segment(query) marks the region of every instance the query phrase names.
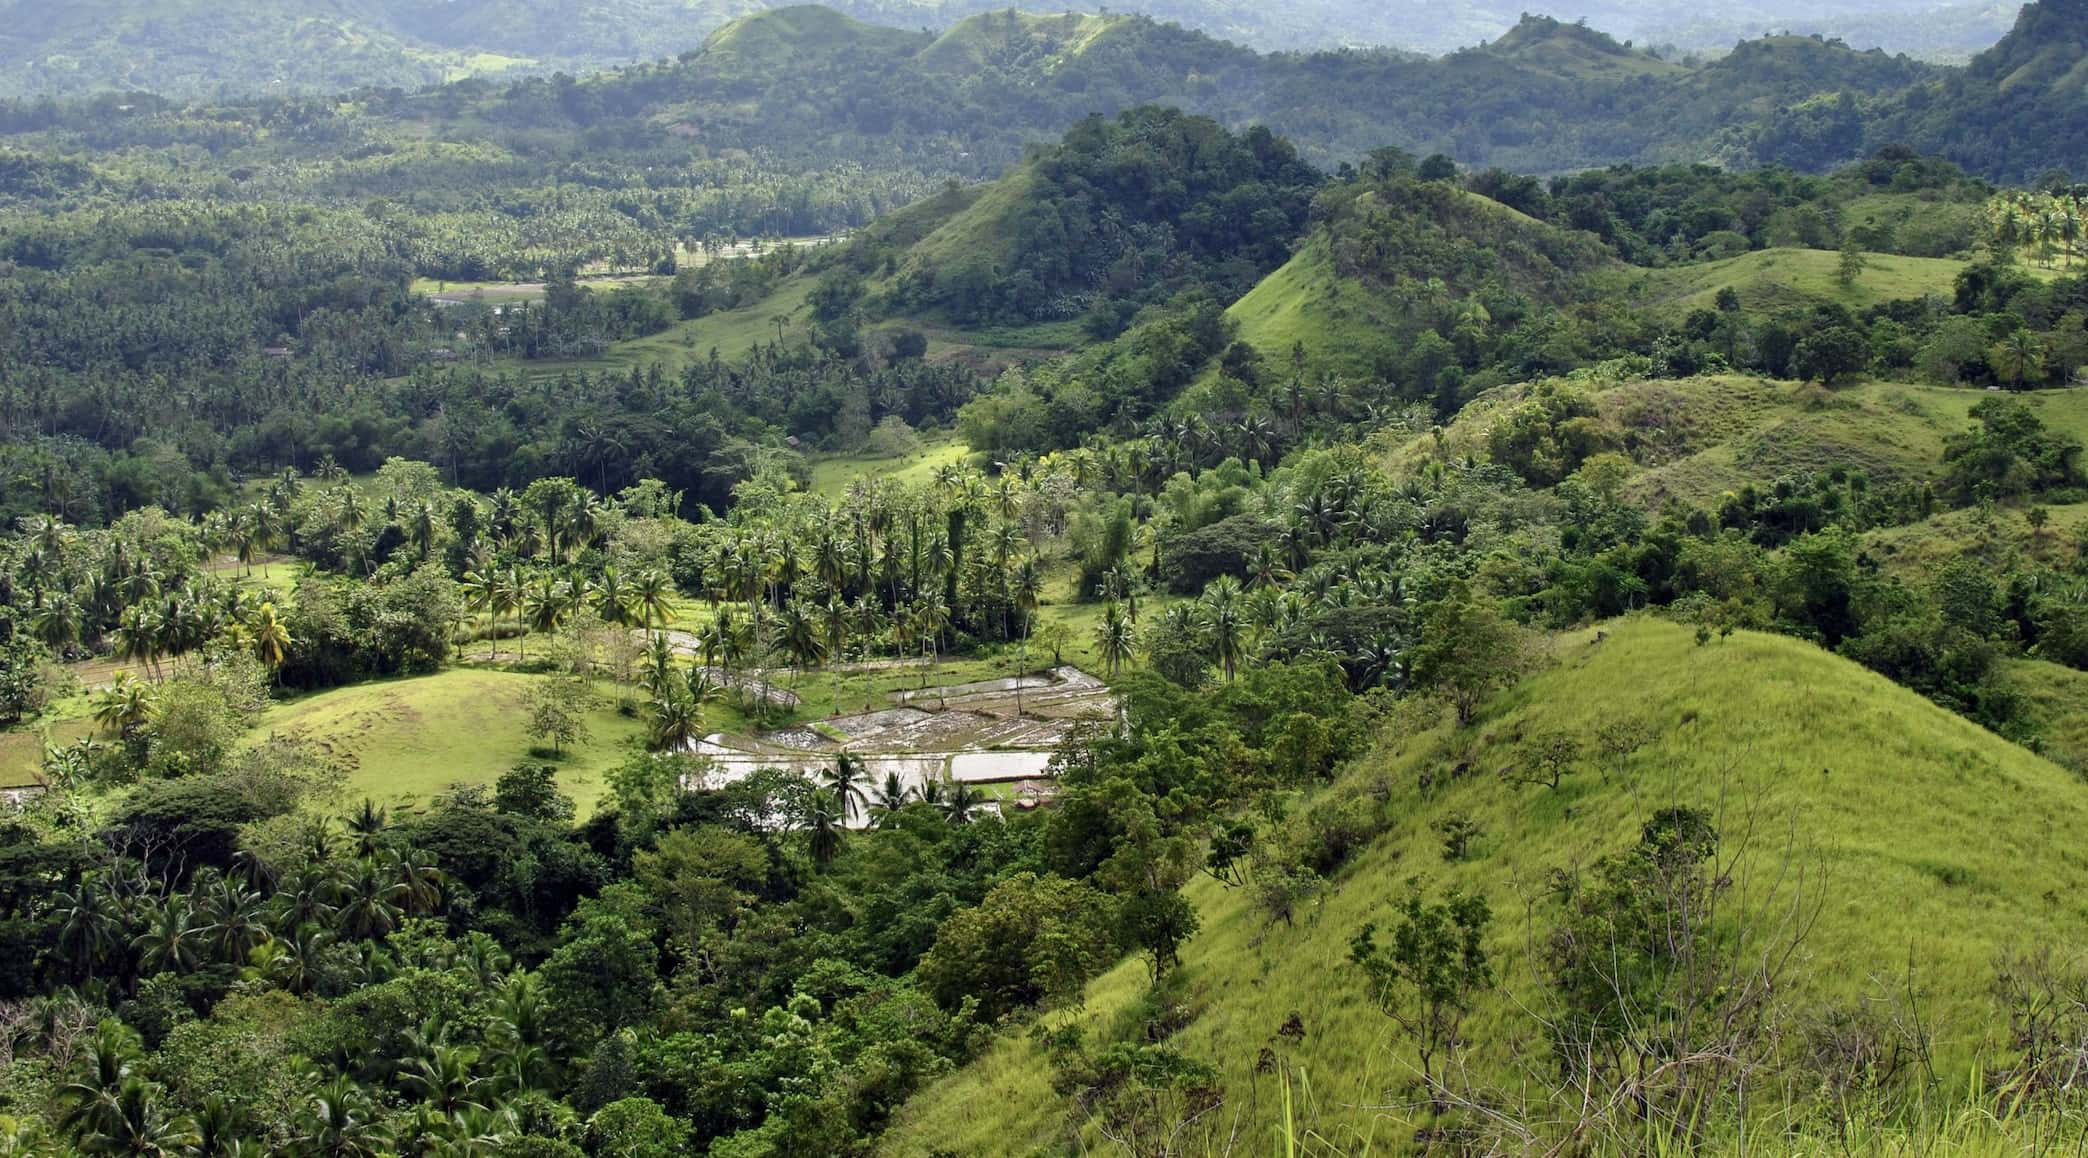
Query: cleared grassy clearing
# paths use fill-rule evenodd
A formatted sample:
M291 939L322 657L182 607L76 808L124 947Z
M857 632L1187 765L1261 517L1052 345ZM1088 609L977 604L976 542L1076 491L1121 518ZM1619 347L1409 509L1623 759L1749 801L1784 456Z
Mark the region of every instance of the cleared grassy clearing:
M2088 524L2088 503L2048 507L2049 522L2040 534L2030 526L2027 509L2007 508L1953 510L1907 526L1876 529L1865 536L1868 553L1891 573L1913 578L1933 575L1936 568L1953 559L1968 554L1992 563L1998 572L2035 561L2063 568L2079 565L2079 534Z
M1970 409L1996 394L1984 390L1874 381L1836 388L1724 374L1683 380L1635 381L1596 389L1594 400L1606 422L1626 443L1642 468L1625 486L1625 494L1654 509L1671 500L1708 505L1725 491L1797 472L1860 468L1879 484L1936 478L1941 472L1946 439L1971 427ZM1385 457L1386 468L1398 476L1440 457L1486 456L1488 436L1500 414L1524 400L1526 387L1511 385L1468 404L1440 439L1404 440ZM2082 438L2088 434L2088 389L2013 393L2051 428Z
M61 745L86 737L94 731L93 721L80 717L60 717L44 719L0 733L0 789L36 785L46 744Z
M499 359L494 365L539 380L571 372L597 373L660 366L664 373L678 374L684 366L707 360L713 347L724 360L742 359L757 345L776 341L778 334L775 318L785 317L784 332L787 339L803 320L798 316L813 285L813 279L801 276L784 281L772 295L754 304L679 323L655 335L612 344L595 357L567 359Z
M2009 685L2026 700L2028 717L2037 731L2038 744L2053 761L2088 778L2088 673L2048 662L2028 659L2008 661L2005 669Z
M642 736L643 723L616 713L608 684L598 685L599 701L588 717L589 738L556 760L532 755L523 697L534 676L461 667L424 677L370 683L321 693L270 708L249 737L254 743L272 734L309 738L349 769L348 795L393 804L420 804L454 784L488 784L519 761L554 762L561 788L575 799L584 817L603 793L602 773L623 760L627 745Z
M919 452L901 457L876 457L865 455L825 455L814 458L811 463L812 476L809 491L833 499L843 498L850 484L860 478L873 477L902 486L917 486L932 482L936 472L943 467L962 463L971 455L970 448L953 434L925 437Z
M1860 309L1890 301L1951 294L1965 262L1946 258L1923 258L1873 253L1865 255L1865 267L1849 286L1839 279L1840 253L1829 250L1778 248L1754 251L1724 260L1618 274L1619 285L1638 303L1678 317L1696 309L1714 308L1719 290L1732 288L1749 311L1771 311L1829 302ZM2050 277L2052 272L2025 266L2035 276Z

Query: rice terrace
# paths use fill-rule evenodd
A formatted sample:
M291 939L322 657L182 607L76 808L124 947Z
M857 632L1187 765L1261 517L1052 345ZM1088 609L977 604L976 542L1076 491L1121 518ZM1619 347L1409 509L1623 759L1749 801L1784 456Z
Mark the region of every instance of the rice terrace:
M1075 667L1065 666L990 680L889 691L883 697L891 706L750 734L713 733L694 743L691 750L709 759L711 776L725 782L770 767L812 776L846 756L857 759L873 784L884 784L890 776L906 791L928 795L943 785L963 784L998 794L1013 792L1016 804L1032 807L1049 796L1048 772L1060 742L1078 725L1109 722L1116 702L1105 684ZM856 814L851 822L868 823L867 815ZM765 687L754 694L767 696L779 694Z

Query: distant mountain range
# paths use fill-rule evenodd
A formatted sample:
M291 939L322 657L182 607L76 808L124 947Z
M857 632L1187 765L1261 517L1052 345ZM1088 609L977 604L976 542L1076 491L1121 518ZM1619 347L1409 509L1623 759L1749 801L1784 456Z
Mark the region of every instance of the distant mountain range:
M66 127L99 141L198 145L247 168L293 156L321 164L346 155L420 155L440 141L483 159L485 146L506 151L512 171L541 174L545 165L624 165L631 171L753 155L780 172L831 172L847 165L921 182L998 176L1034 142L1054 139L1083 117L1147 105L1175 106L1237 128L1260 124L1294 141L1305 158L1329 170L1386 146L1540 176L1612 164L1709 163L1738 169L1770 163L1818 173L1894 145L1942 155L1989 179L2023 182L2057 168L2088 177L2088 0L2042 0L2023 9L2016 28L1964 66L1940 66L1816 37L1781 35L1745 41L1714 59L1670 59L1573 22L1530 16L1486 44L1436 58L1386 49L1267 54L1146 16L977 14L941 31L896 29L816 6L767 9L732 21L680 56L578 76L469 79L415 93L368 92L352 101L247 96L218 111L137 97L94 109L19 105L5 114L7 132ZM341 188L366 196L401 196L425 184L425 160L356 166ZM223 131L226 119L263 124L284 115L302 127L296 134L264 133L235 148ZM455 0L446 15L461 21L467 0Z
M0 0L0 96L77 95L108 90L139 90L185 99L276 92L331 92L364 85L412 88L467 76L583 71L682 54L734 19L781 6L771 0L63 0ZM1763 0L1746 9L1711 11L1677 0L1559 0L1551 15L1584 22L1640 43L1720 53L1740 39L1781 32L1841 36L1854 46L1941 60L1961 60L1998 39L2014 14L2005 4L1907 0ZM1453 6L1410 0L1116 0L1111 10L1154 18L1266 51L1380 45L1434 54L1491 41L1520 22L1524 0L1478 0ZM1067 6L1060 0L835 0L838 11L889 27L944 29L972 16L1015 9L1051 12Z
M679 60L604 73L575 83L530 81L500 89L475 84L406 101L400 116L451 118L459 140L488 130L526 135L548 127L645 149L754 150L825 165L833 160L989 177L1081 117L1146 104L1175 105L1237 127L1260 123L1295 141L1308 159L1329 168L1385 145L1528 173L1551 173L1617 163L1706 162L1736 167L1775 163L1819 172L1894 144L1942 154L1991 179L2024 180L2058 166L2088 176L2088 0L2043 0L2024 9L2018 27L1964 68L1931 65L1812 37L1762 37L1704 63L1667 60L1580 25L1530 16L1490 43L1435 59L1386 50L1266 54L1134 15L1031 17L1007 11L971 17L943 32L904 32L813 6L767 11L731 23Z

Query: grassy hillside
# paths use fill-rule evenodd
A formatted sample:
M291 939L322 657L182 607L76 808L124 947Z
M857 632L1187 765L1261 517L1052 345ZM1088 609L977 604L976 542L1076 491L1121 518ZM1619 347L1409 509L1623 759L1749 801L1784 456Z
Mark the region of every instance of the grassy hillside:
M1392 365L1423 329L1450 330L1465 298L1483 289L1515 292L1535 301L1558 304L1581 298L1613 276L1613 260L1596 239L1544 223L1486 197L1439 182L1400 181L1342 191L1321 208L1326 217L1286 263L1264 278L1226 311L1243 340L1273 364L1288 367L1294 345L1303 343L1313 370L1348 378L1393 377Z
M1999 508L1989 511L1973 508L1943 512L1916 524L1876 529L1865 538L1869 554L1890 572L1912 577L1932 574L1935 567L1961 555L1974 554L2002 569L2037 560L2063 567L2081 567L2077 545L2082 530L2088 527L2088 503L2046 507L2050 522L2040 533L2030 526L2026 510Z
M742 359L757 345L778 340L777 317L784 317L783 334L787 339L806 323L805 301L814 284L809 276L784 280L768 297L741 307L682 322L650 336L610 344L596 356L568 359L509 360L506 365L534 379L552 378L569 371L605 372L659 366L670 376L691 363L707 360L713 348L727 362Z
M1865 470L1876 483L1909 481L1939 476L1945 439L1970 427L1969 410L1990 394L1972 389L1875 382L1835 389L1735 375L1675 380L1643 380L1589 388L1603 421L1641 469L1625 485L1625 493L1654 510L1672 499L1702 505L1749 482L1772 481L1780 475L1842 467ZM1431 440L1408 442L1393 452L1389 463L1395 470L1410 469L1434 454L1485 456L1488 434L1500 413L1524 399L1527 388L1518 384L1491 392L1471 402L1444 431L1440 448ZM2050 427L2082 439L2088 432L2088 391L2066 390L2015 394ZM1970 512L1941 516L1950 536L1960 531ZM1885 534L1917 539L1922 532L1909 528Z
M722 26L705 41L698 57L715 76L743 78L756 85L789 69L831 66L843 53L905 51L918 47L921 35L892 28L864 24L828 7L804 5L774 8L751 15Z
M1732 288L1749 311L1772 311L1832 302L1856 309L1932 294L1950 295L1964 262L1948 259L1869 254L1863 272L1847 287L1838 280L1840 254L1825 250L1779 248L1756 251L1719 261L1634 272L1627 280L1634 300L1662 314L1679 317L1693 310L1713 308L1720 289Z
M382 803L421 803L454 784L488 784L517 763L532 760L524 694L536 676L494 671L452 669L432 676L367 684L321 693L272 707L257 724L253 737L296 736L312 740L349 769L347 793L358 800L366 795ZM642 736L642 723L615 713L603 685L604 697L588 715L589 738L557 761L559 784L586 816L604 790L600 774L624 759L623 744Z
M2088 673L2045 661L2024 659L2010 661L2007 666L2007 683L2027 701L2027 715L2047 756L2057 763L2088 778L2088 696Z
M970 73L987 67L1038 66L1049 69L1071 56L1077 55L1126 17L1068 12L1046 15L1007 10L981 14L959 21L914 58L918 66L925 70L959 73Z
M1317 234L1288 262L1228 309L1227 316L1238 325L1238 339L1259 349L1265 357L1284 363L1294 345L1302 342L1322 368L1339 375L1356 376L1373 373L1390 340L1391 326L1405 321L1404 314L1393 302L1356 279L1341 276L1334 267L1327 238Z
M1643 77L1671 77L1688 71L1684 66L1647 53L1631 50L1609 35L1580 24L1570 24L1546 17L1525 18L1506 34L1485 47L1485 51L1537 71L1557 77L1581 80L1621 79Z
M1677 803L1710 811L1721 830L1747 921L1766 925L1801 895L1821 906L1780 994L1795 1034L1824 1015L1904 988L1911 960L1940 1074L1957 1075L2001 1045L1987 995L1995 956L2005 946L2063 945L2088 915L2088 868L2070 837L2088 818L2088 787L2066 772L1844 661L1794 639L1746 634L1700 648L1676 625L1636 619L1558 642L1555 665L1495 701L1464 734L1439 730L1389 739L1311 810L1337 805L1368 811L1385 829L1290 926L1270 924L1246 894L1201 878L1189 889L1203 926L1184 949L1168 1046L1217 1067L1225 1105L1193 1128L1185 1153L1243 1138L1247 1150L1294 1140L1304 1154L1391 1152L1415 1127L1402 1105L1414 1054L1369 1003L1347 953L1362 923L1387 920L1409 877L1486 896L1497 916L1486 942L1499 982L1464 1025L1469 1070L1482 1084L1507 1089L1548 1072L1547 1045L1530 1012L1545 1007L1527 939L1550 918L1542 884L1548 871L1625 849L1652 810ZM1050 1066L1035 1038L1017 1032L904 1107L883 1153L1052 1153L1099 1144L1098 1129L1052 1095ZM1494 774L1527 758L1526 740L1556 732L1584 734L1617 721L1645 725L1657 739L1605 770L1579 766L1557 790L1508 784ZM1140 1033L1146 967L1127 961L1089 986L1085 1007L1046 1020L1084 1025L1094 1046ZM1446 864L1433 825L1459 813L1481 827L1470 860ZM1417 784L1463 763L1473 774L1427 791ZM1278 1035L1291 1018L1303 1034Z

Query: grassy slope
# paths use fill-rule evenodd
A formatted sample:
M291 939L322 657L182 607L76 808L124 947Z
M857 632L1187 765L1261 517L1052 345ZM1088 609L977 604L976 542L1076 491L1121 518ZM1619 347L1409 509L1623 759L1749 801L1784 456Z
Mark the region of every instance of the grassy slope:
M1475 767L1488 774L1514 759L1514 736L1633 718L1653 726L1660 738L1609 781L1584 770L1555 793L1478 775L1427 796L1413 788L1418 771L1442 767L1440 733L1393 740L1349 774L1350 784L1382 774L1391 826L1292 928L1270 927L1243 894L1201 878L1188 890L1203 919L1183 958L1189 1003L1201 1012L1171 1044L1221 1067L1227 1099L1222 1129L1263 1145L1280 1117L1277 1082L1253 1072L1258 1050L1268 1045L1310 1077L1299 1123L1354 1153L1368 1135L1383 1149L1411 1127L1358 1106L1385 1106L1410 1057L1366 1002L1346 960L1349 938L1365 920L1382 919L1410 876L1486 894L1498 915L1488 944L1502 982L1466 1025L1475 1070L1507 1081L1516 1074L1509 1051L1544 1049L1519 1003L1538 999L1524 946L1523 897L1537 894L1547 869L1625 848L1651 810L1675 802L1716 809L1730 842L1753 808L1755 837L1736 881L1759 901L1788 846L1833 889L1785 995L1799 1007L1848 1002L1898 982L1912 952L1943 1072L1960 1074L1995 1031L1985 997L1993 956L2004 944L2062 943L2088 914L2088 865L2070 838L2088 818L2088 788L2062 770L1846 662L1796 640L1748 633L1699 649L1681 627L1642 619L1613 625L1603 643L1581 636L1561 644L1558 664L1496 701L1476 725ZM1055 1152L1067 1122L1036 1044L1018 1032L904 1107L882 1150L890 1154ZM1091 985L1080 1019L1098 1036L1146 987L1144 965L1126 961ZM1485 827L1475 861L1444 864L1429 825L1462 810ZM1307 1034L1294 1048L1274 1033L1295 1012Z
M252 735L302 735L317 742L350 767L349 794L357 799L367 795L383 803L420 803L454 783L488 784L516 763L531 759L523 696L534 677L497 671L452 669L431 676L372 683L321 693L270 708ZM624 742L642 734L639 722L616 715L606 694L587 720L591 736L558 762L560 784L586 814L603 792L601 773L622 760Z
M2088 673L2049 662L2025 659L2008 661L2006 669L2009 685L2026 700L2027 712L2046 754L2056 762L2088 778L2088 706Z
M1008 11L975 15L954 24L914 58L914 65L924 71L970 74L982 70L1011 55L1049 54L1053 66L1061 59L1082 52L1098 37L1125 18L1070 12L1051 14Z
M991 266L1006 264L1016 232L1011 223L1030 197L1035 176L1026 164L988 187L959 211L943 219L912 246L899 267L898 279L911 272L930 271L947 276L950 272L980 264Z
M1875 382L1833 389L1728 374L1684 380L1636 381L1600 389L1595 398L1604 416L1633 441L1633 452L1644 469L1626 485L1627 494L1655 509L1672 498L1702 505L1745 483L1772 480L1782 474L1840 466L1862 468L1877 482L1907 481L1939 475L1945 438L1970 426L1970 408L1993 395L1980 390ZM1469 404L1446 430L1441 452L1427 439L1405 443L1388 463L1397 472L1439 453L1484 455L1487 435L1498 413L1523 398L1523 386L1495 390ZM2063 390L2015 394L2051 427L2088 440L2088 390Z
M1916 580L1959 555L1972 554L1991 562L1998 572L2039 561L2063 569L2082 565L2075 545L2082 527L2088 527L2088 503L2047 507L2051 520L2040 536L2030 527L2024 510L1998 508L1989 513L1976 508L1946 511L1915 524L1877 529L1865 535L1867 553L1889 572Z
M862 23L831 9L813 4L770 8L724 25L711 35L700 50L705 66L717 75L743 77L772 77L796 68L810 71L825 59L852 48L899 51L919 41L919 35L901 29Z
M1255 347L1267 359L1287 372L1293 346L1301 342L1330 372L1351 377L1368 375L1375 369L1375 352L1385 341L1384 333L1401 319L1401 311L1385 297L1360 282L1337 274L1325 237L1314 236L1287 263L1268 276L1228 309L1227 316L1238 325L1238 339Z
M843 499L850 484L859 478L874 476L898 485L917 486L931 482L937 470L944 466L962 463L970 454L970 447L954 436L923 438L921 448L914 454L896 458L881 458L864 455L828 455L813 459L810 491L830 499Z
M1338 272L1326 231L1315 231L1285 264L1267 276L1228 309L1228 317L1238 326L1237 339L1255 347L1273 365L1288 374L1294 345L1303 343L1314 369L1353 379L1377 376L1387 355L1399 352L1415 321L1413 307L1376 285ZM1491 245L1495 230L1521 236L1540 249L1545 238L1530 238L1534 233L1562 237L1567 234L1509 207L1475 194L1464 194L1462 219L1434 224ZM1554 270L1533 271L1503 260L1496 270L1511 286L1542 301L1579 292L1572 277ZM1614 269L1587 273L1589 286L1605 289L1623 275ZM1452 286L1453 293L1461 294L1475 287ZM1376 200L1372 194L1359 203L1366 206Z
M41 768L45 744L62 745L88 736L95 730L92 720L81 715L66 715L32 722L28 725L0 732L0 789L39 784L38 774Z
M1764 384L1752 380L1704 379L1715 396L1721 382L1765 400L1767 405L1749 408L1742 429L1725 439L1649 472L1632 486L1649 503L1671 495L1700 502L1750 480L1772 479L1780 474L1842 465L1866 469L1876 481L1902 481L1939 475L1945 438L1970 426L1969 410L1991 395L1979 390L1873 382L1830 392L1807 386L1770 384L1766 396L1760 393ZM2080 436L2088 430L2088 391L2048 391L2019 395L2050 427ZM1621 399L1605 396L1604 409L1612 412Z
M596 357L562 360L502 360L503 367L518 370L533 379L550 378L567 371L623 371L660 365L664 372L672 376L688 365L706 360L714 347L726 362L741 359L758 344L774 342L777 338L776 315L788 315L785 331L787 339L802 328L804 302L814 283L809 276L800 276L783 281L770 296L750 305L674 325L656 335L613 344Z
M1713 308L1719 290L1732 287L1749 311L1767 311L1832 302L1856 309L1932 294L1951 295L1964 261L1868 253L1864 271L1847 287L1838 280L1840 253L1826 250L1781 248L1755 251L1727 260L1630 272L1620 284L1637 303L1677 317L1696 309ZM2023 267L2035 276L2050 278L2053 272Z

